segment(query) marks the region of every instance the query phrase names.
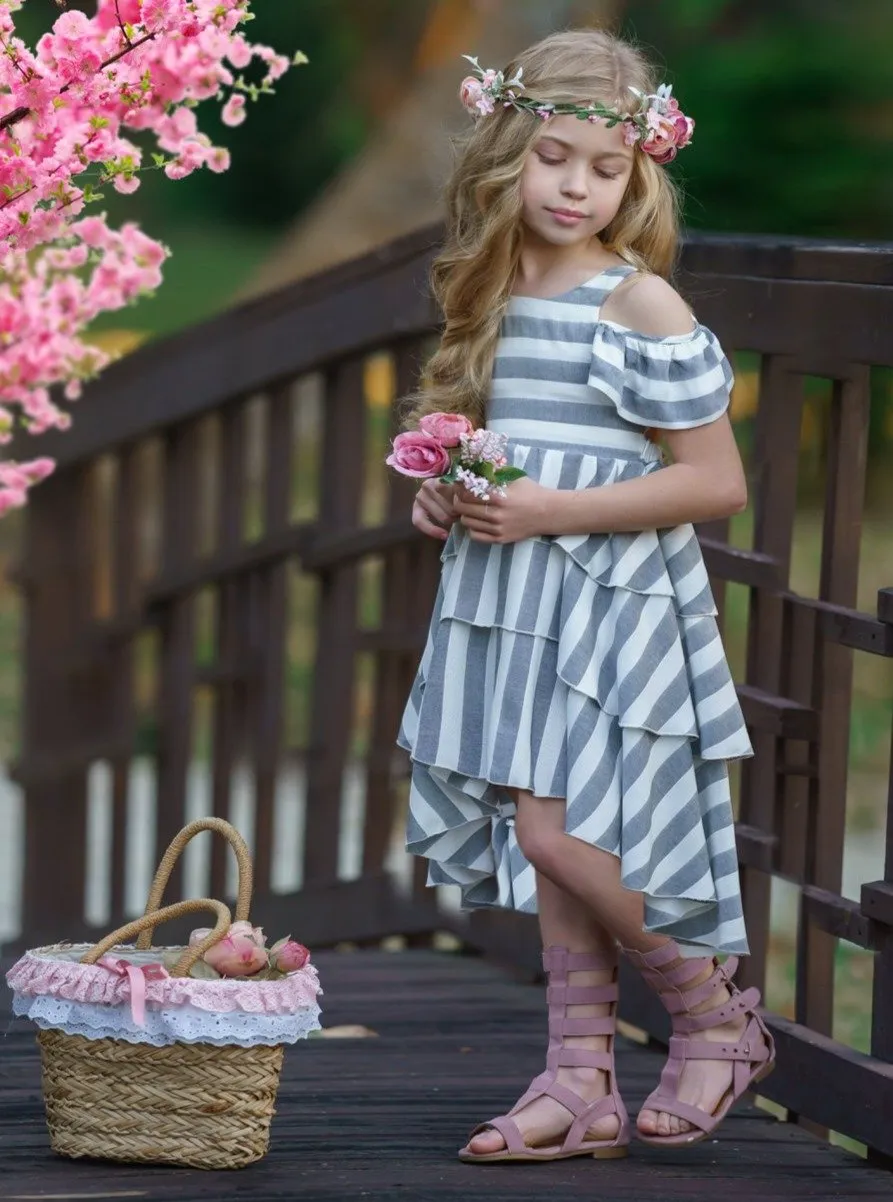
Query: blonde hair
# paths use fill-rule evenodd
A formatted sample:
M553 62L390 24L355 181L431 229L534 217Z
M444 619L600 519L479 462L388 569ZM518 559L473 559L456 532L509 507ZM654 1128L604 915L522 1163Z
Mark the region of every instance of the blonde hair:
M525 160L541 132L541 124L527 113L505 108L479 120L459 144L459 157L446 190L447 234L444 247L431 268L431 285L445 319L440 344L424 368L419 392L407 399L407 425L414 426L422 415L436 411L461 412L477 426L483 425L497 337L518 264L521 246L521 179ZM631 88L652 94L657 84L651 67L638 50L603 30L570 30L549 36L520 54L504 70L508 79L521 67L527 93L543 100L582 103L596 100L626 112L637 104ZM601 234L604 246L638 268L668 278L675 262L678 236L678 204L676 191L664 168L643 153L635 153L633 171L617 216Z

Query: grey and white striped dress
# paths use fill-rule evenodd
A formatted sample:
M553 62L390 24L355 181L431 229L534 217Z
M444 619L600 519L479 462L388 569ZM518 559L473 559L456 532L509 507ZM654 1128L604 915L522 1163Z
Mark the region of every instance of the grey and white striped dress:
M458 884L464 907L496 906L536 911L535 872L518 847L508 786L566 800L566 832L620 857L622 884L644 894L646 929L673 936L690 952L747 952L726 761L753 754L715 621L716 609L696 536L690 525L641 532L539 537L507 545L476 544L457 523L444 546L442 575L427 642L397 739L413 759L407 849L429 858L429 884ZM646 337L600 318L600 307L631 268L613 266L582 286L553 299L510 298L495 357L487 426L508 435L511 461L548 488L601 488L662 469L661 451L644 436L646 427L681 429L708 423L726 411L733 374L714 335L700 324L691 334L665 338Z

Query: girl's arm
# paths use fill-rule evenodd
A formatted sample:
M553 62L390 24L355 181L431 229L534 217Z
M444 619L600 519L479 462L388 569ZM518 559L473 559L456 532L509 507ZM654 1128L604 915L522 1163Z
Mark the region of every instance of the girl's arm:
M664 432L675 463L647 476L600 488L560 491L543 489L541 527L538 533L555 535L652 529L725 517L743 510L747 503L747 489L743 469L729 420L725 415L715 422L692 429Z

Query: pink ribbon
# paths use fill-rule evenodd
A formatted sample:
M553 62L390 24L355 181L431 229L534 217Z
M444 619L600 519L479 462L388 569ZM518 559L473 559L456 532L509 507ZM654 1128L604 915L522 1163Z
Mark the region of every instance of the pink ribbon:
M143 1027L145 1022L146 980L161 980L170 976L161 964L151 963L139 966L123 959L116 959L106 956L97 961L98 965L117 975L128 978L130 989L131 1014L134 1022L138 1027Z

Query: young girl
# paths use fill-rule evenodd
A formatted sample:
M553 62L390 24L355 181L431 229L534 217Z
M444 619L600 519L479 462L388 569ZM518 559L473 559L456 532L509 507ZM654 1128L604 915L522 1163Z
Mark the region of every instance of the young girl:
M432 276L446 321L442 341L426 370L413 416L450 411L508 436L510 461L527 474L487 501L429 480L422 485L412 511L416 528L444 541L442 578L427 644L398 738L413 760L407 847L430 860L429 884L458 883L465 905L538 911L548 978L549 1042L546 1069L508 1113L478 1127L459 1156L471 1162L625 1156L631 1130L613 1072L613 1041L618 949L640 969L672 1016L673 1036L662 1080L637 1117L639 1138L661 1146L693 1143L712 1133L738 1096L773 1067L773 1042L756 1010L759 994L733 986L734 956L720 966L715 953L746 953L726 761L752 754L715 621L716 610L692 523L731 515L747 504L744 474L726 412L733 375L714 334L698 323L668 282L678 239L674 191L664 166L691 137L693 125L634 48L601 31L570 31L551 36L520 55L504 73L480 70L462 84L462 99L477 115L448 191L449 234ZM668 467L654 439L659 429L673 457Z

